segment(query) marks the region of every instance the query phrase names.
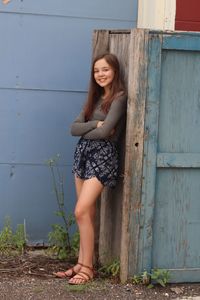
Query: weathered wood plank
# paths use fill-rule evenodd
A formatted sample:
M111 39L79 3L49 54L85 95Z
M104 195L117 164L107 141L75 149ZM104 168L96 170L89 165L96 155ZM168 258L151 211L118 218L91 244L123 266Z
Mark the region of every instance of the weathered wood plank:
M200 269L198 268L189 268L185 269L185 268L183 269L166 269L169 271L170 275L169 283L175 283L188 282L186 283L193 282L199 282L200 274Z
M186 168L200 168L200 154L198 153L158 153L157 156L157 167L162 168Z
M190 80L187 74L198 73L198 52L190 52L190 56L184 51L162 51L162 47L169 47L163 43L163 38L176 37L173 35L137 29L131 31L130 36L127 32L123 33L107 32L106 43L106 48L118 56L127 76L128 86L128 101L125 162L124 183L122 179L115 191L105 189L102 195L101 204L100 236L99 243L99 252L103 262L108 262L120 254L121 280L125 281L128 277L154 267L169 269L172 274L172 282L194 281L199 281L199 270L198 243L194 236L198 236L198 227L200 223L198 213L199 209L198 198L199 193L198 172L192 168L200 168L200 157L197 144L185 134L191 132L198 137L198 126L199 122L198 111L199 107L198 86L198 76ZM179 131L176 112L180 106L182 107L180 124L187 124L181 140L179 135L174 134ZM188 39L182 40L174 50L188 49ZM189 86L193 86L192 92L188 94L189 89L181 86L183 79ZM169 132L171 122L169 116L173 116L175 121L175 128ZM169 74L175 74L177 63L180 76L175 79ZM171 133L173 133L174 140L169 144ZM183 143L187 146L186 151L182 151ZM178 34L178 39L173 41L170 47L180 39ZM192 150L188 152L188 143ZM165 244L165 253L161 248ZM187 72L180 71L187 67ZM103 38L103 34L95 39ZM183 106L183 98L187 104ZM122 247L119 248L120 238ZM186 264L190 268L183 268ZM192 170L186 170L182 168L189 168ZM198 48L198 43L193 45ZM181 62L187 61L188 65ZM179 148L175 148L178 142ZM189 114L190 120L186 119ZM170 122L165 124L166 119ZM196 234L190 235L191 231ZM187 33L182 35L187 37ZM170 86L171 82L176 82ZM172 105L176 100L176 105Z
M93 48L93 57L95 57L100 54L106 51L109 51L109 31L107 30L94 30L93 35L93 42L92 40Z
M177 269L179 272L173 272L172 281L198 281L195 269L200 268L199 245L200 220L199 216L200 208L199 196L200 192L200 174L199 169L200 147L199 139L200 131L200 108L199 104L200 68L200 53L196 47L192 35L190 47L195 47L187 50L190 34L188 34L186 39L181 39L182 33L176 33L172 38L173 45L177 47L168 50L164 49L162 52L161 83L155 82L155 88L160 85L158 130L157 155L157 166L155 192L155 202L153 222L152 268ZM151 160L150 156L147 161Z
M105 188L102 193L101 197L100 214L100 218L99 239L99 259L100 263L105 264L109 263L111 261L112 253L111 248L112 250L112 241L111 237L112 231L112 218L111 220L112 212L111 207L112 195L109 189Z
M125 176L123 198L122 227L121 252L121 272L120 276L122 281L126 281L129 275L133 275L137 271L138 251L138 245L140 226L140 214L141 200L142 178L143 152L144 124L145 105L146 95L147 69L148 39L148 31L140 30L131 30L129 54L128 95L127 125L126 138Z
M200 143L198 143L200 132L200 89L199 91L200 83L200 52L189 51L163 50L162 53L162 69L160 90L161 92L159 108L159 120L158 143L158 149L160 153L200 153Z
M145 120L145 124L146 138L144 144L144 154L142 198L142 207L140 221L141 230L140 231L139 246L140 252L138 259L137 273L144 271L143 269L150 270L152 261L153 226L153 217L155 201L156 168L157 143L158 129L159 107L160 87L160 83L161 75L160 77L161 63L161 55L162 35L152 34L149 38L149 52L147 82L148 87L147 96Z
M185 35L179 34L181 35L177 34L174 36L168 35L164 35L163 38L163 49L167 49L174 50L172 49L179 50L185 50L196 51L200 51L200 35L198 34L195 36Z
M124 78L125 83L128 85L128 80L129 60L129 50L130 36L130 32L124 32L123 34L115 33L110 34L110 52L117 55L118 58L120 63L122 75Z
M167 168L161 168L157 169L155 197L155 202L153 223L153 248L151 268L174 269L200 268L199 246L200 226L200 216L199 218L200 206L199 196L200 194L200 184L199 186L200 176L199 169Z
M125 147L125 138L124 140L125 132L120 144L120 162L121 160L120 169L120 177L117 186L114 190L106 189L103 192L101 198L100 228L99 249L99 258L100 262L104 264L110 262L114 259L120 256L121 227L122 211L123 187L123 182ZM125 31L125 33L121 32L120 35L117 31L116 35L113 30L109 35L109 51L117 56L119 60L122 74L123 74L126 82L128 75L128 66L129 46L129 42L130 32Z

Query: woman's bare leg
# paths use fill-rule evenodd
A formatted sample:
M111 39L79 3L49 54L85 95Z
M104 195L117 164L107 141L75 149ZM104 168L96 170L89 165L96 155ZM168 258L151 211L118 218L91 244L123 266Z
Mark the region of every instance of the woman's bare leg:
M80 233L81 253L82 262L83 264L92 268L93 263L94 243L94 227L95 205L96 201L102 191L104 186L101 183L97 178L94 177L84 181L81 190L76 206L75 210L75 214L76 220L78 224ZM79 275L76 275L68 282L78 284L83 282ZM91 270L87 268L81 267L81 271L88 273L92 277L93 275Z
M78 200L80 195L81 191L84 181L84 180L79 178L75 176L75 184L77 200ZM82 263L83 257L82 259L82 255L81 242L79 246L79 251L78 262ZM76 273L77 272L81 269L81 265L77 264L73 267L73 269ZM71 276L72 274L72 269L70 269L65 272L65 273L67 276Z
M84 180L77 177L76 176L75 174L75 186L76 190L77 202L81 193L82 188L84 181ZM83 258L82 255L81 242L79 246L79 251L78 262L82 263ZM79 268L80 270L80 265Z

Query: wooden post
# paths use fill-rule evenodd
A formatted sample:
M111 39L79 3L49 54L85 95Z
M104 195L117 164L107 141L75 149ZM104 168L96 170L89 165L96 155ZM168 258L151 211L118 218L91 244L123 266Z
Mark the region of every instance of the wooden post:
M126 142L125 171L125 175L123 199L122 226L121 251L121 272L120 276L122 282L126 281L129 275L137 274L137 264L139 244L140 216L141 203L142 183L143 150L144 132L145 99L146 99L147 65L148 41L148 31L135 29L131 31L130 38L130 46L128 84L128 100L127 119Z

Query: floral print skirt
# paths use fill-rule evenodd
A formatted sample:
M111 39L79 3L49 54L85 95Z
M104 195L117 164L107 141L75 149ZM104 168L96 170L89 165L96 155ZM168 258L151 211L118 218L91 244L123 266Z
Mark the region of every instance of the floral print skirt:
M81 138L78 143L75 150L74 157L74 162L72 172L78 177L82 179L88 179L94 177L96 177L104 186L108 186L112 188L115 187L117 181L119 165L118 160L118 154L116 146L114 142L106 140L92 140Z

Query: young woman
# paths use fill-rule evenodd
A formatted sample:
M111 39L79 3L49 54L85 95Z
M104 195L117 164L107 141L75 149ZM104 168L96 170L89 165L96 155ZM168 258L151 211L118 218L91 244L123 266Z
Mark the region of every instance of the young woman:
M120 68L118 60L116 56L110 53L104 53L94 59L91 71L91 78L87 101L84 108L72 125L71 130L72 135L81 137L77 145L74 156L73 172L75 177L75 184L77 196L77 203L75 209L75 216L80 232L80 248L78 262L74 267L64 272L59 272L55 275L62 278L70 277L69 284L83 284L92 279L94 275L93 270L94 234L95 204L105 185L112 188L116 185L118 174L118 154L117 145L124 123L127 99L123 82L120 72Z

